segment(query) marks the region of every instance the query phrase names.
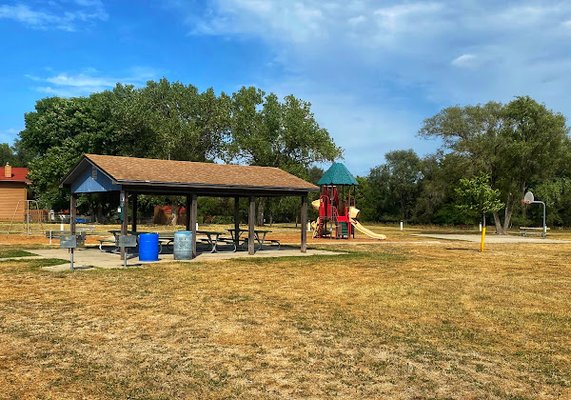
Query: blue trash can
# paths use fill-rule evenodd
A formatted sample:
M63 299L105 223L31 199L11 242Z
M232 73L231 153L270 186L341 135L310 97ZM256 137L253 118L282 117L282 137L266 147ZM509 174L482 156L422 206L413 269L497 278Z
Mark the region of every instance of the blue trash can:
M179 231L175 232L174 239L173 253L175 260L188 260L192 259L192 231Z
M143 233L139 235L139 261L158 261L159 247L159 237L158 233Z

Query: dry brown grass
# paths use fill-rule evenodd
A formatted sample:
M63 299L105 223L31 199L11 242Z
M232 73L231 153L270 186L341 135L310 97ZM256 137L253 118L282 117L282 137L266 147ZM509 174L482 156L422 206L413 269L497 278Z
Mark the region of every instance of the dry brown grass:
M143 269L60 273L42 272L32 260L0 263L0 398L130 398L137 399L196 398L324 398L469 399L496 398L507 399L571 399L571 268L568 263L571 245L490 245L484 255L476 252L477 244L450 243L439 245L408 244L404 243L342 246L353 254L331 257L225 261L219 263L158 265Z

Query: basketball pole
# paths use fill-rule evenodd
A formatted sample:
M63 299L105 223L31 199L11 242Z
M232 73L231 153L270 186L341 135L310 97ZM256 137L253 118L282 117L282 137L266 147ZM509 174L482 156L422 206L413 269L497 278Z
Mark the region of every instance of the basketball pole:
M486 219L485 212L483 212L483 223L481 235L480 252L484 252L485 246L486 227Z

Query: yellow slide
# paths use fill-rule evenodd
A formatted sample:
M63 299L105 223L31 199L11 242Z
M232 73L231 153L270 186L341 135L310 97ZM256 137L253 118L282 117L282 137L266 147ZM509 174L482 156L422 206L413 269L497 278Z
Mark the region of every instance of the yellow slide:
M351 222L354 227L360 232L372 238L380 240L385 240L386 236L382 234L378 234L372 231L365 227L358 221L352 218L351 217Z

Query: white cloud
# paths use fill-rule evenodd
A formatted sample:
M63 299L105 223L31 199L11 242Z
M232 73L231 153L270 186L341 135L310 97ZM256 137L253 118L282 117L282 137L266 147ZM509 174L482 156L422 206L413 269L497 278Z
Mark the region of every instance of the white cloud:
M108 15L102 3L97 0L75 0L73 6L66 3L52 1L46 2L43 9L32 9L28 4L0 5L0 19L7 19L19 22L31 28L44 30L51 29L55 29L67 31L74 31L78 29L79 25L99 21L104 21L108 19Z
M415 19L415 20L428 18L442 9L442 5L438 3L423 2L421 3L411 3L399 4L383 8L376 9L373 14L379 18L379 24L382 29L392 32L407 30L417 30L418 26L411 25L412 20Z
M264 34L264 30L273 37L280 37L287 41L304 42L324 33L323 26L326 16L327 8L318 4L314 5L307 1L289 2L254 0L222 0L215 2L218 6L208 7L209 13L205 16L190 15L189 22L193 27L191 33L202 35L238 35L255 36Z
M352 141L345 138L348 132L365 147L358 157L371 160L369 165L375 165L375 159L390 146L410 147L409 143L422 148L415 136L423 118L429 117L443 107L458 104L470 104L492 100L507 101L518 95L530 95L559 111L571 110L571 99L567 93L571 84L571 42L568 37L571 26L571 2L560 0L534 1L530 0L497 2L493 0L386 1L380 7L378 1L308 0L283 1L209 0L207 13L197 13L195 7L179 4L179 10L186 13L190 31L196 35L217 35L229 39L252 40L252 44L262 43L272 51L269 58L276 69L281 68L279 77L259 75L258 85L265 89L294 94L311 101L317 117L339 142L349 148ZM360 120L351 119L356 115L360 116Z
M475 55L471 54L463 54L452 60L451 64L458 67L474 67L477 61L477 57Z
M70 75L65 73L58 74L58 75L46 78L45 80L50 83L59 86L64 86L78 88L106 87L110 87L114 86L117 81L116 79L104 77L96 77L83 74L74 75Z
M354 27L366 22L367 18L366 17L362 15L357 15L359 16L352 17L347 20L347 21L349 25Z
M43 77L32 75L24 75L29 79L40 84L34 88L39 92L54 96L71 97L84 96L93 93L111 89L118 83L140 86L144 84L149 80L156 79L158 73L152 69L143 67L136 67L124 76L108 76L100 74L96 69L88 69L79 73L74 73L62 72L51 76Z

